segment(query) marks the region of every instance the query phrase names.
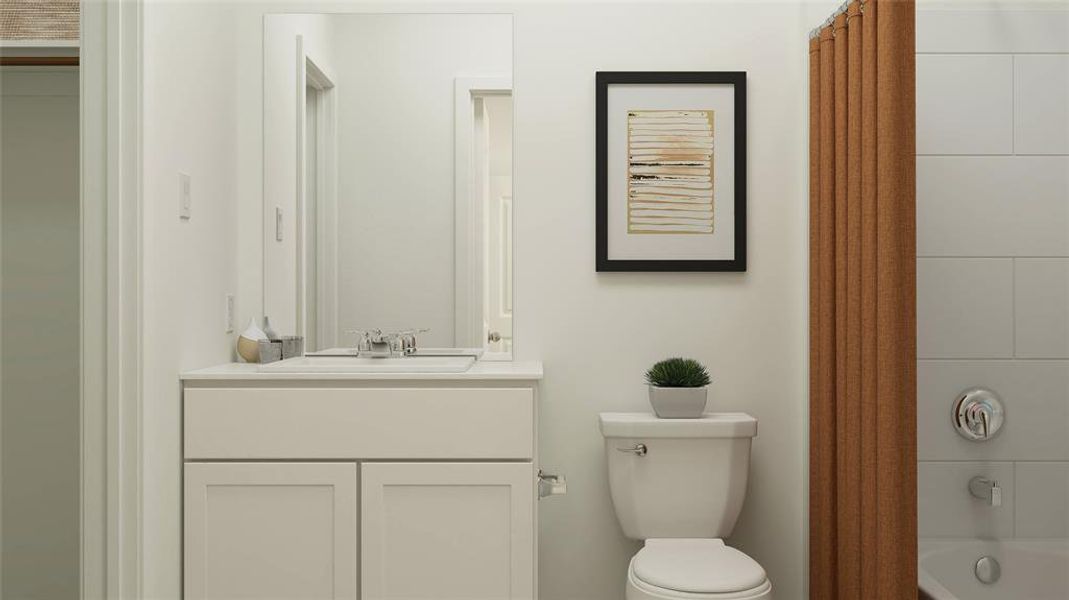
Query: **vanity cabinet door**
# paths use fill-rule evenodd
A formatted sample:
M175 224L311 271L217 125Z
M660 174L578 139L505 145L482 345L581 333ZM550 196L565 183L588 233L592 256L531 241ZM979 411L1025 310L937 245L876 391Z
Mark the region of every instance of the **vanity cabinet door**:
M532 463L364 463L361 472L361 556L362 600L463 598L467 600L532 599L534 592L534 469Z
M185 464L185 492L184 599L193 600L242 598L355 600L357 596L357 464L351 463L189 463Z

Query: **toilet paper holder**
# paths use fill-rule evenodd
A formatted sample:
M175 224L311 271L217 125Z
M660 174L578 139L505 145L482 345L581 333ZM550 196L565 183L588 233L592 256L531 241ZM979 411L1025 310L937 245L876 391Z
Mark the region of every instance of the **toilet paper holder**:
M543 470L539 469L537 477L538 481L538 497L541 498L557 495L563 495L567 493L567 482L564 475L545 473Z

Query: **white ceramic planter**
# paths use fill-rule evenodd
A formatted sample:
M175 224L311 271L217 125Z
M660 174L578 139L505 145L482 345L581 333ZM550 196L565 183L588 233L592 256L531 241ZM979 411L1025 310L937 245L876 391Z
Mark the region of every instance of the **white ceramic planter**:
M707 401L707 386L694 388L672 387L660 387L649 385L649 397L651 405L657 417L664 418L700 418L704 412Z

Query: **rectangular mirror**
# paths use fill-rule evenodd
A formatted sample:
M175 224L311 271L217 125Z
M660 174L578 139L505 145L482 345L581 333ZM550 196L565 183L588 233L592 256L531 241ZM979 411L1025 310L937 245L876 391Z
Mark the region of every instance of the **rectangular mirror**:
M349 330L428 330L417 337L420 348L483 348L488 355L510 356L512 339L512 17L500 14L277 14L264 17L264 311L280 334L304 334L308 352L353 345Z

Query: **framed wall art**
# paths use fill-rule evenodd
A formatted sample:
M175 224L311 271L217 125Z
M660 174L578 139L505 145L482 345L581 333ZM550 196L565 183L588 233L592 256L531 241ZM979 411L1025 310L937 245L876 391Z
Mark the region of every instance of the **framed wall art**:
M596 76L596 271L746 271L746 72L598 72Z

